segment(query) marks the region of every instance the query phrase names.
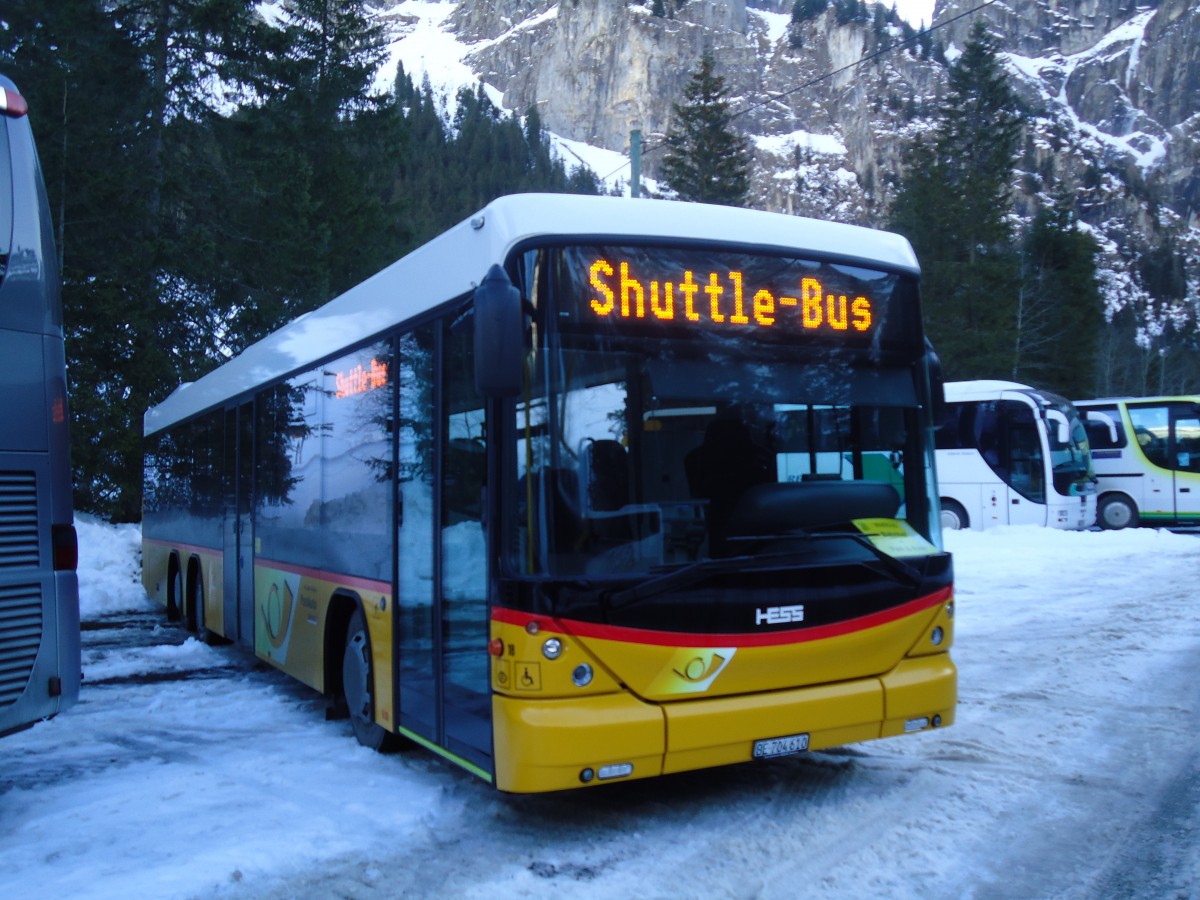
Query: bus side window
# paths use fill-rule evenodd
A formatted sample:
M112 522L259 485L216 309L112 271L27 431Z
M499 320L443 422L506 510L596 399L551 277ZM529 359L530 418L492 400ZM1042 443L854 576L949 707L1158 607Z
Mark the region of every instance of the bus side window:
M1168 435L1168 408L1164 406L1146 406L1136 407L1130 406L1129 413L1135 438L1146 458L1155 465L1165 468L1173 468L1168 457L1167 441Z
M973 423L973 416L969 414L970 405L961 403L945 403L941 421L936 424L935 441L937 449L962 449L971 447L975 444L970 434Z

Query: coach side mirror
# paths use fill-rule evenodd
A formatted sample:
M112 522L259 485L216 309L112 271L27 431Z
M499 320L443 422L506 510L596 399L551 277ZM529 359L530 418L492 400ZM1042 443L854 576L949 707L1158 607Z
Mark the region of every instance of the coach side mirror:
M1053 409L1049 409L1045 411L1045 416L1048 423L1053 423L1055 427L1055 432L1056 442L1061 445L1065 445L1069 442L1070 436L1070 426L1066 415L1058 410Z
M1115 420L1109 415L1103 412L1092 410L1088 410L1085 414L1085 426L1093 422L1098 423L1104 427L1107 433L1108 443L1115 447L1118 443L1120 438L1120 433Z
M520 292L500 265L492 265L474 293L473 325L475 380L476 389L482 396L492 398L510 397L519 394L522 387L525 350L523 307Z

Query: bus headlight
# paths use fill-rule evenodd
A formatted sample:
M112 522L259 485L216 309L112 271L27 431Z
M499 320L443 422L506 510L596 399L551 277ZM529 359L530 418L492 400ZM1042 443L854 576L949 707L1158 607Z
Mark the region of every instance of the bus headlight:
M589 664L584 663L577 666L572 673L572 681L578 687L585 687L592 681L593 675L593 670Z
M544 656L549 660L555 660L561 655L563 648L562 642L556 638L549 638L543 643L542 650Z
M944 632L942 627L938 625L931 634L931 643L935 646L940 646L944 638Z

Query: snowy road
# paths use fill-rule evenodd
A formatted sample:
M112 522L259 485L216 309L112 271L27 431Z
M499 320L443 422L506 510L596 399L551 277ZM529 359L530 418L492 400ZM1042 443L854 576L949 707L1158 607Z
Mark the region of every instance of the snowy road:
M202 646L161 621L134 585L136 530L82 526L86 680L81 703L60 718L0 742L0 897L203 897L289 898L433 896L985 898L1200 897L1200 633L1200 538L1156 532L1062 534L1027 528L950 535L957 571L960 702L957 725L943 731L778 761L552 796L508 798L420 749L384 758L355 746L344 723L324 721L319 699L232 648Z

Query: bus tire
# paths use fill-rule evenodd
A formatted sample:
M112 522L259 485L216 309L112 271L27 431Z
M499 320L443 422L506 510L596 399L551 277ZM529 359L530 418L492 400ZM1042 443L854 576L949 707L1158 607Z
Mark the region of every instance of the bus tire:
M208 644L212 643L213 634L206 627L204 617L204 593L203 582L201 574L197 571L192 574L188 599L188 623L197 638L201 643Z
M962 530L970 527L969 518L963 506L952 499L942 498L940 502L941 506L941 525L944 530Z
M355 737L360 744L376 751L385 752L394 746L394 736L375 722L375 714L373 688L373 656L362 608L356 608L350 619L345 638L342 663L342 692Z
M186 630L186 620L184 610L184 580L182 568L177 560L173 556L170 565L170 578L167 602L167 613L169 621L178 621L184 624Z
M1097 506L1097 523L1105 530L1118 530L1128 527L1136 527L1139 523L1139 515L1136 505L1133 500L1124 494L1114 493L1101 496Z

